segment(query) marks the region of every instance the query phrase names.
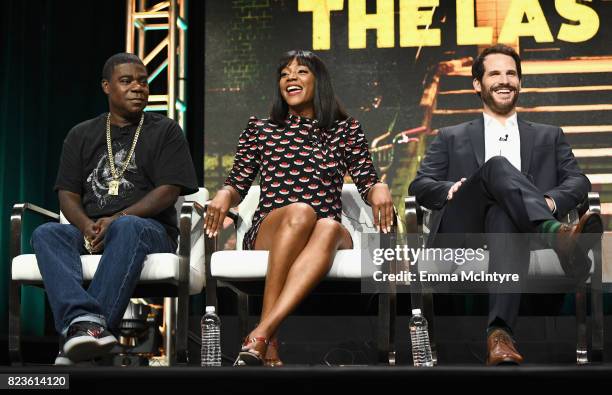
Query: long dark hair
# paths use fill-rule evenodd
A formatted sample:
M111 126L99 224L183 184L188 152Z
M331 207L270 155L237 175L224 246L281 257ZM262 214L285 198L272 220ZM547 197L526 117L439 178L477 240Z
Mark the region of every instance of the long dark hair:
M326 66L320 58L311 51L303 50L292 50L284 53L279 62L276 72L276 87L270 115L270 119L277 124L282 124L286 119L288 112L288 106L281 94L278 84L282 70L295 59L299 65L307 66L315 76L314 108L315 116L321 126L325 128L329 128L333 125L334 121L347 119L348 116L335 94L329 73Z

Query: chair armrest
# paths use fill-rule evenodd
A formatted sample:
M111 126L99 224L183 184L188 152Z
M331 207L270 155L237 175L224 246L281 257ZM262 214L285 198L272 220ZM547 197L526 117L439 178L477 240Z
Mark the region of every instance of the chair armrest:
M186 201L182 203L179 219L179 244L178 248L179 262L179 282L189 283L190 263L193 248L196 244L203 234L203 230L202 219L204 215L204 208L198 202L192 201Z
M589 192L587 197L588 207L587 205L588 210L601 214L601 202L599 192ZM580 212L580 215L583 215L585 213Z
M59 214L40 207L36 205L27 202L25 203L17 203L13 205L10 219L11 221L11 231L10 254L10 262L12 262L13 258L21 254L21 246L22 228L23 216L27 211L32 212L47 219L58 221L60 217Z
M601 214L601 204L600 197L598 192L589 192L586 198L581 202L565 216L564 216L563 220L568 223L576 222L588 211L589 211Z
M179 255L184 256L188 256L192 246L200 237L203 231L203 227L201 224L201 219L204 215L204 208L199 203L192 201L185 201L181 206L178 228L179 226L179 245L178 247Z
M408 195L404 200L405 205L405 209L404 214L406 225L406 232L415 234L419 232L422 227L423 223L423 211L421 207L416 200L416 197Z
M583 216L587 211L598 212L596 213L601 213L601 204L599 192L589 192L586 198L580 203L578 205L575 209L578 213L579 217Z

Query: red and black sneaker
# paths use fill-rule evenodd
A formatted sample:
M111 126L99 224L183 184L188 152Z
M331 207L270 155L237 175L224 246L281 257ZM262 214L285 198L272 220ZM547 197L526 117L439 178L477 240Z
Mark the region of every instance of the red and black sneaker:
M74 362L89 360L106 354L117 344L117 340L111 333L98 323L85 321L72 324L69 328L64 342L63 351L63 356Z

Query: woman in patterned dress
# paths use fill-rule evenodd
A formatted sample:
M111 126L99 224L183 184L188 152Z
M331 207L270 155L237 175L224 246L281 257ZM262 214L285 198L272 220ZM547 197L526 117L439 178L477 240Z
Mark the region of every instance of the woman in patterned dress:
M216 235L229 209L238 205L246 195L252 182L259 172L261 193L258 207L253 217L253 224L244 237L243 249L270 250L260 323L247 337L235 365L257 365L278 366L283 365L278 356L276 332L281 323L325 276L331 267L335 250L352 248L351 236L341 223L341 193L345 172L350 174L363 199L372 207L375 225L383 232L388 233L393 222L393 206L390 192L386 184L380 182L373 165L364 133L358 121L348 116L336 99L327 69L321 59L310 51L288 51L281 59L277 70L278 86L269 119L251 118L240 136L233 167L227 179L208 206L204 227L209 238Z

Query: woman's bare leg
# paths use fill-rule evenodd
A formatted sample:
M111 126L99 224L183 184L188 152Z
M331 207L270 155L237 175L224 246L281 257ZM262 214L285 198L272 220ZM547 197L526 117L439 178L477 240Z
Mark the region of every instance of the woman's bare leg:
M317 217L312 207L304 203L295 203L272 211L266 217L260 227L255 244L255 250L268 250L269 254L262 309L262 317L266 316L278 297L285 283L289 269L305 246L316 224Z
M317 220L316 214L312 207L304 203L295 203L271 211L265 218L260 226L254 246L256 250L268 250L269 254L262 308L262 317L268 313L281 292L291 266L308 241L309 236L314 228ZM278 358L278 354L274 354L275 348L270 348L270 354L266 358ZM270 337L266 336L271 341L272 333Z
M294 262L290 266L280 293L274 301L270 296L267 308L262 314L260 323L251 333L249 337L262 337L269 338L275 334L280 324L325 276L331 267L335 253L339 249L351 248L352 241L348 232L339 222L329 219L319 219L316 223L309 237L306 245L302 248ZM276 248L276 239L271 247Z

